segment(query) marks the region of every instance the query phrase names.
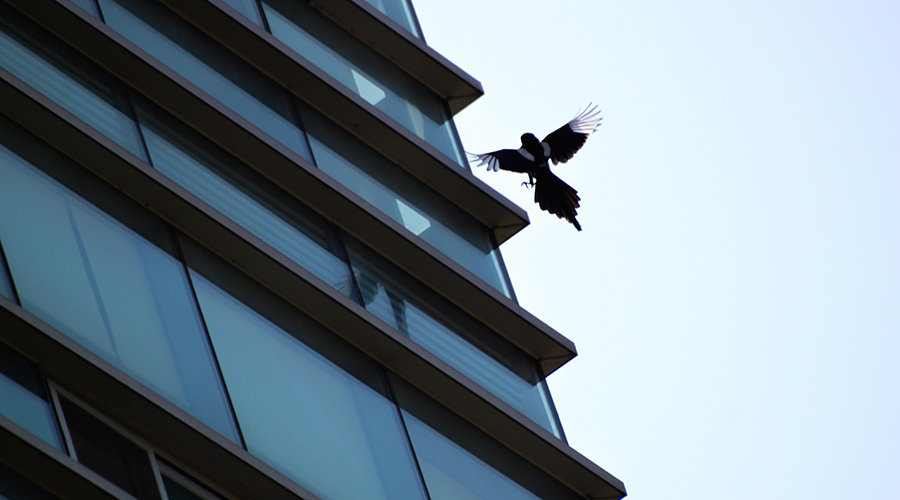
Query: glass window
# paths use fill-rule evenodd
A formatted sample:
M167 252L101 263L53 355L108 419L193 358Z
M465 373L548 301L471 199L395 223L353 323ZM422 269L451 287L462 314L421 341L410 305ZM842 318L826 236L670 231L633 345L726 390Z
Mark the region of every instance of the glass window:
M22 306L236 442L237 436L221 384L189 285L184 265L175 257L169 229L110 187L49 151L47 146L16 132L11 126L0 126L0 139L17 152L0 145L0 237ZM18 154L26 155L105 209L99 209L44 172L40 171ZM106 213L115 213L119 221Z
M349 267L342 257L334 228L315 213L266 179L195 132L170 118L154 107L139 101L137 106L139 119L153 166L282 253L347 295L352 295Z
M244 277L185 245L190 267L207 268L206 272L192 270L191 275L248 450L323 499L424 499L424 494L399 417L398 409L389 398L378 366L309 318ZM228 280L228 292L208 280L210 276L218 282Z
M9 275L8 268L6 262L5 256L2 249L2 242L0 242L0 294L16 302L16 299L13 285Z
M405 275L401 270L375 255L357 242L348 238L347 245L351 263L365 307L383 320L462 373L549 430L553 431L548 407L541 393L535 360L510 343L428 289Z
M82 408L60 396L60 402L67 430L74 448L74 456L81 463L122 489L140 500L161 500L154 473L151 466L149 452L141 448L105 424Z
M305 158L311 159L303 131L299 128L292 101L287 92L249 65L163 6L146 0L100 0L100 6L106 23L114 29L213 97L239 114L264 132Z
M462 156L457 137L444 102L429 89L349 33L320 14L305 2L294 2L287 0L268 0L263 2L263 9L272 34L371 104L432 145L456 162L462 168L469 168Z
M30 481L2 463L0 463L0 500L58 500L58 498Z
M582 498L502 445L397 377L391 376L391 384L394 389L431 500L546 499L580 499Z
M62 451L63 447L53 410L50 405L45 386L37 366L14 350L0 342L0 413Z
M367 0L365 1L397 23L418 38L422 37L420 29L411 4L408 0Z
M261 15L258 8L256 0L224 0L222 1L236 10L259 26L263 26Z
M482 224L374 150L310 107L303 105L302 110L309 133L310 144L318 167L415 234L509 297L512 295L506 273L487 227Z
M4 6L0 5L0 65L49 98L134 154L146 160L144 151L123 90L119 84L74 50L47 35L39 35L33 24Z

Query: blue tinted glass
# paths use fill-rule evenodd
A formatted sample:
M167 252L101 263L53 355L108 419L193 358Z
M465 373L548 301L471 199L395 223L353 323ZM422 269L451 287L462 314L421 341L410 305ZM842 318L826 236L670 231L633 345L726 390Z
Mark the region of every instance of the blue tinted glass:
M287 93L248 64L223 48L217 43L161 5L147 0L100 0L100 6L107 24L159 60L272 137L305 158L311 157L302 131L297 125L292 103Z
M71 0L76 4L90 13L95 17L99 18L99 11L96 4L95 0Z
M347 295L351 294L349 267L341 257L334 231L323 219L273 184L186 127L176 123L151 106L139 103L138 114L153 166L273 247Z
M390 376L391 384L401 407L404 421L431 500L461 500L528 499L581 500L582 498L530 463L472 425L399 378Z
M2 242L0 242L0 294L12 300L15 300L14 289L8 271L5 258L2 249Z
M386 322L459 371L547 429L553 431L549 409L539 387L535 360L501 337L407 276L400 270L378 257L354 240L348 240L347 245L351 263L365 307Z
M37 366L10 348L0 342L0 413L62 451L63 446L56 422L55 416L48 400Z
M392 162L308 106L302 108L312 150L318 167L415 234L435 247L505 295L511 298L511 290L497 250L490 236L488 228Z
M256 0L222 0L227 4L258 25L262 27L262 18L257 5Z
M415 17L412 6L408 0L365 0L371 5L417 37L421 38L421 33L418 26L418 23Z
M221 385L188 283L183 264L133 230L82 199L5 147L0 147L0 234L21 305L234 441L237 437ZM155 218L142 221L148 235L165 244L166 230ZM113 193L103 192L108 200L120 200L114 210L118 217L127 218L135 209ZM67 175L78 169L58 161L51 168L68 167ZM30 150L39 150L43 146L32 144ZM79 178L81 187L91 180Z
M377 107L419 137L431 144L458 164L462 168L469 168L462 157L457 138L442 100L421 83L376 52L344 29L336 25L315 10L305 2L292 2L285 0L270 0L263 2L264 12L272 34L371 104Z
M138 156L145 158L136 126L131 116L124 92L120 85L84 58L59 42L39 33L32 24L0 5L0 65L108 137Z
M195 288L248 450L323 499L423 499L424 495L400 421L397 407L388 399L377 366L310 319L250 284L235 282L233 291L226 292L192 270ZM265 317L246 304L245 300L258 301L256 306L268 309ZM246 295L239 300L231 292ZM223 272L216 272L217 279L222 279Z

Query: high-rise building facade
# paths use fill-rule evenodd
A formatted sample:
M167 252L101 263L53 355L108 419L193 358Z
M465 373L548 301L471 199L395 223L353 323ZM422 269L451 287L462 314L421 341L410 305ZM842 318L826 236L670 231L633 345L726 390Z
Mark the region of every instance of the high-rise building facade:
M0 0L0 499L551 499L622 498L624 484L568 446L544 379L576 354L573 343L518 306L497 246L528 224L526 213L475 178L468 169L451 117L483 93L478 82L428 47L407 0Z

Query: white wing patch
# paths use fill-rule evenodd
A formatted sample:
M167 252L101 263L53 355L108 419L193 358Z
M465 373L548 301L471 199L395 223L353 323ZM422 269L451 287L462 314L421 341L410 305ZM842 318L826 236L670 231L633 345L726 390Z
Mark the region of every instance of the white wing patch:
M533 155L523 148L518 148L517 152L529 161L534 163L534 159ZM545 145L545 150L548 149Z
M488 153L480 154L471 153L467 153L471 162L478 161L476 167L482 166L486 166L488 171L494 170L495 172L499 170L499 160L495 157Z
M550 157L551 149L550 145L549 144L545 142L541 142L541 143L543 150L543 154L544 158L546 158Z
M588 135L594 132L600 126L602 118L598 115L602 112L598 109L598 106L589 104L584 111L580 112L578 115L568 122L569 128L574 132ZM545 145L545 151L547 148Z

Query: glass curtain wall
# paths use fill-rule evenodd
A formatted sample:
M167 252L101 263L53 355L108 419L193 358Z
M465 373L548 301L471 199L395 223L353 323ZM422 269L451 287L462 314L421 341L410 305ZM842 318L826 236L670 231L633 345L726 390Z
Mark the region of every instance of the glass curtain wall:
M352 240L294 198L190 128L143 99L136 99L137 121L132 116L128 96L119 83L56 40L36 35L24 20L4 10L0 27L12 34L0 39L17 57L7 66L38 87L52 89L68 110L89 124L116 130L115 140L249 231L338 290L367 307L384 320L558 436L562 436L533 359L432 293L400 291L413 285L415 280L355 242L350 265L339 240ZM90 258L104 263L110 274L125 273L137 266L171 270L178 266L170 261L173 251L165 233L151 223L138 223L138 233L157 234L156 239L166 251L132 250L133 262L103 262L110 245L93 248L84 240L103 234L105 216L74 201L59 202L71 219L45 223L45 235L68 243L73 262L55 261L67 274L77 274L81 289L57 290L63 303L68 292L77 295L59 321L73 336L81 332L101 352L170 388L178 384L161 380L175 375L152 359L140 360L140 347L115 339L133 323L156 333L158 351L181 337L166 338L172 326L165 326L165 317L193 317L195 338L202 329L191 309L145 310L147 318L157 315L156 322L119 312L112 306L125 307L125 296L90 263ZM337 127L310 111L322 139L314 138L313 146L325 169L434 242L449 241L461 250L477 248L458 235L475 226L419 187L409 178ZM399 197L382 183L411 185L412 199ZM443 214L442 223L419 214L412 205L432 204L431 213ZM386 311L385 301L403 304L410 322ZM146 293L159 292L166 286L151 279L163 271L146 273ZM116 237L122 248L143 249L142 238ZM69 200L64 196L55 198L37 182L28 185L50 199ZM0 293L12 295L5 273L0 272ZM187 296L183 279L171 292ZM468 250L486 263L492 255ZM83 94L97 97L73 100L65 96ZM482 269L503 269L497 260ZM86 261L82 271L75 271L79 259ZM49 204L36 212L41 215L52 209ZM85 307L92 299L96 313ZM0 62L11 60L3 51ZM53 54L50 65L42 56ZM10 225L19 219L8 214ZM372 286L383 293L372 295ZM105 330L106 341L98 336Z

